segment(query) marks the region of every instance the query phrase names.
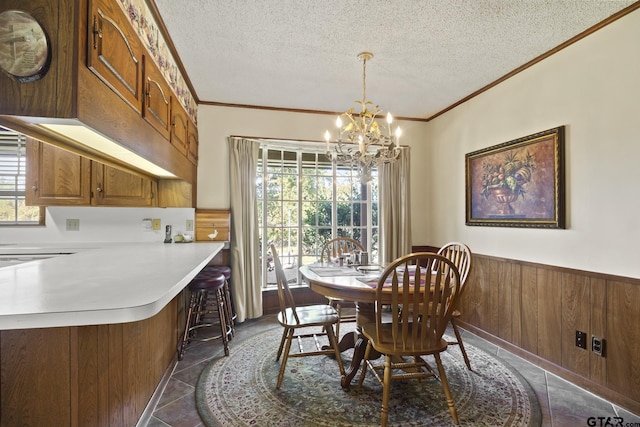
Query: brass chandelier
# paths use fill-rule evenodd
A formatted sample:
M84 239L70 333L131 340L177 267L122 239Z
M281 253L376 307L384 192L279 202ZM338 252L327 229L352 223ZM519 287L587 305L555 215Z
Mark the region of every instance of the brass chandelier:
M332 141L329 130L325 131L326 149L326 154L338 164L344 166L357 167L362 183L370 182L372 169L384 163L392 162L397 159L400 153L399 138L401 134L401 130L398 126L393 134L391 127L394 118L388 112L386 116L386 134L381 130L381 126L376 119L380 111L379 107L366 99L366 62L374 57L372 52L360 52L357 57L363 61L363 92L362 101L354 101L361 106L361 113L354 113L353 107L336 118L336 125L338 129L338 138ZM334 150L331 150L330 143L334 143Z

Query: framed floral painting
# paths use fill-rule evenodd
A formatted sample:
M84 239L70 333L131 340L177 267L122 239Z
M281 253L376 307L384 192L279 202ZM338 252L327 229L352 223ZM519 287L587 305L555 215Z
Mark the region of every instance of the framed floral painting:
M466 187L466 225L541 228L565 228L564 173L564 126L555 128L466 154L465 159Z

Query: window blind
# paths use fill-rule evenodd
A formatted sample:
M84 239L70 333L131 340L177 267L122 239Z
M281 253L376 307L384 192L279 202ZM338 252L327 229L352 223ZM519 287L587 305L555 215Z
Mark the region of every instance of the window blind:
M25 201L26 179L26 136L0 127L0 225L40 224L42 210L36 206L26 206Z
M8 131L0 131L0 197L4 198L9 197L24 196L25 187L26 155L26 150L25 143L26 139L23 135Z

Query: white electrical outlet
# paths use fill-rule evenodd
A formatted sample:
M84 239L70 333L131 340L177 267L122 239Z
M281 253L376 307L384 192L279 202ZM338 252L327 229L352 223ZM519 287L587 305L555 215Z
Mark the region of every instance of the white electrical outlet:
M66 222L66 230L69 231L79 231L80 221L79 219L67 219Z
M145 231L152 231L152 219L148 218L146 218L142 220L142 229Z
M186 220L186 231L193 231L193 220Z

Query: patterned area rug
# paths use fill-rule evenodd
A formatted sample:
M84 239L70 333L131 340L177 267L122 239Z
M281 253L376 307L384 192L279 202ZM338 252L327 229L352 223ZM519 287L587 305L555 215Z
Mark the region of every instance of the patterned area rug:
M349 391L341 389L339 369L335 360L325 356L289 358L281 390L275 388L280 363L274 360L282 333L282 328L275 328L258 334L241 342L233 342L230 357L215 357L203 371L196 387L196 402L200 416L208 427L249 426L292 426L380 426L381 386L369 371L362 388L358 387L359 371L352 383ZM465 347L470 358L474 372L468 371L457 346L452 346L442 356L460 420L460 426L541 426L541 413L536 396L527 381L504 362L467 343ZM453 426L440 382L434 378L425 380L393 381L391 388L389 426ZM342 353L345 366L351 361L352 349ZM353 327L352 323L341 326L343 330Z

